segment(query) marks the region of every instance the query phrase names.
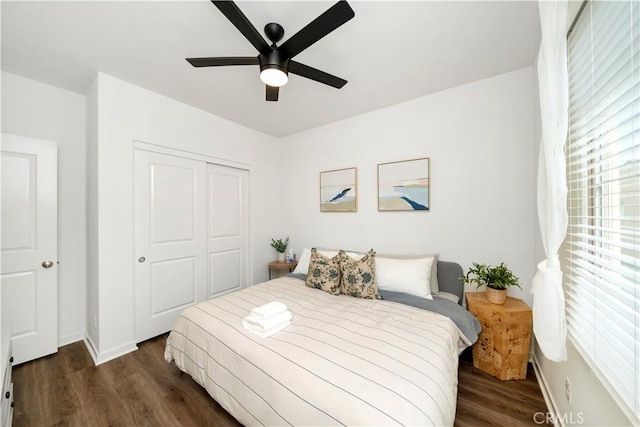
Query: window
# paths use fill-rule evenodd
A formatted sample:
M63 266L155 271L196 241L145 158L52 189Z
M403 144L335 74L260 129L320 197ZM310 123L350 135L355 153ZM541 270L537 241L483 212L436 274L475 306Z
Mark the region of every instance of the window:
M593 370L635 424L640 421L640 37L640 2L632 1L592 1L585 5L568 37L569 106L569 134L566 148L569 224L566 243L567 252L565 282L568 333L571 340Z

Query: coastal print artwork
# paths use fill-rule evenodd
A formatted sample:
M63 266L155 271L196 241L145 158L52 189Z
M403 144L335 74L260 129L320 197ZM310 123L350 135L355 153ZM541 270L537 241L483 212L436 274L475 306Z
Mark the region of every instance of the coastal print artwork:
M356 212L357 208L357 168L348 168L344 169L320 172L320 203L322 212Z
M421 158L411 160L378 164L378 211L429 211L429 158Z

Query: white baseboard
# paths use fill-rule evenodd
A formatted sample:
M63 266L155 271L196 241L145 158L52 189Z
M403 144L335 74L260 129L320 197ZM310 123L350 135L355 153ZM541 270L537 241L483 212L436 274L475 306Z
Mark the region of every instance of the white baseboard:
M89 335L85 335L84 342L87 349L90 355L93 360L95 365L97 365L97 353L95 349L95 346L90 336Z
M560 418L559 413L557 407L551 394L546 381L543 375L538 362L535 352L531 354L532 356L532 365L542 393L545 403L547 407L547 411L551 414L554 421L554 427L562 427L561 416Z
M86 336L84 340L86 346L96 366L137 350L138 348L135 342L131 342L116 348L110 350L106 352L98 353L95 345L89 336Z
M79 331L74 333L66 335L67 336L58 337L58 347L60 347L80 341L84 340L85 336L85 335L84 331Z

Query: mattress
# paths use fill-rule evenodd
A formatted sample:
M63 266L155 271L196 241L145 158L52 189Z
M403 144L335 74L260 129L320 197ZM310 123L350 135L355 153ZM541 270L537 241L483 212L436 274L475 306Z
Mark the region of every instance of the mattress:
M305 286L301 279L286 276L192 306L181 314L167 340L165 359L173 362L208 391L213 398L243 425L318 425L453 425L456 410L458 355L460 349L470 344L452 320L440 314L389 301L364 299L343 295L336 296ZM269 338L260 338L244 329L240 323L251 309L271 301L280 301L287 305L293 316L291 325Z

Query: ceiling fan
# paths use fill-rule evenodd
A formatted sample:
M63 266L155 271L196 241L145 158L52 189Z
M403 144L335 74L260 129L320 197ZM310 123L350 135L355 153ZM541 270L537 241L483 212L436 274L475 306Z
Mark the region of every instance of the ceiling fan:
M340 89L348 82L335 76L292 60L298 54L354 17L355 13L346 1L340 1L326 11L279 46L275 45L284 37L284 28L276 23L268 23L264 29L265 35L273 43L269 46L256 29L233 1L220 1L210 0L259 52L257 57L221 57L185 58L194 67L260 65L260 77L266 86L266 101L278 101L279 88L288 82L288 72Z

